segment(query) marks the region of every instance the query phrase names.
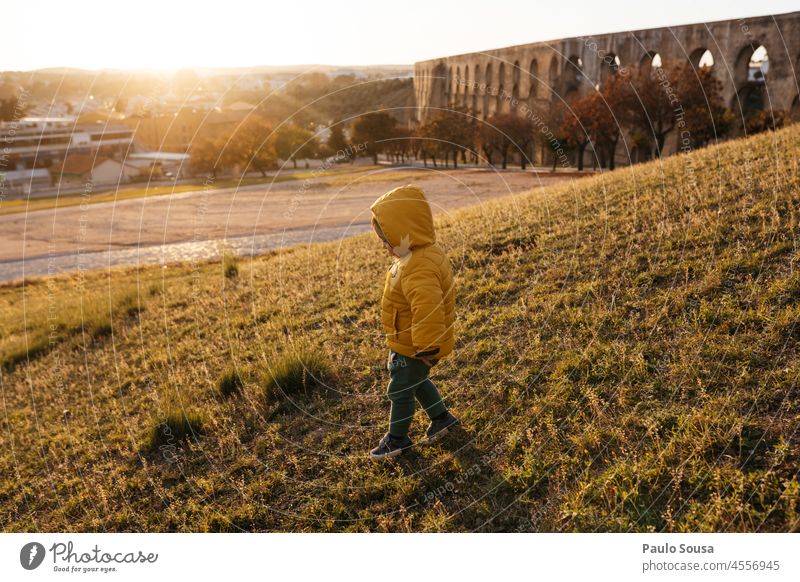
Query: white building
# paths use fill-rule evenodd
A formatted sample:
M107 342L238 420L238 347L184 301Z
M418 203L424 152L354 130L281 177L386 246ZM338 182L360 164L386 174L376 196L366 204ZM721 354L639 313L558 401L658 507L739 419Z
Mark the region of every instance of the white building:
M78 124L75 117L26 117L19 120L0 124L0 142L4 143L6 157L16 170L26 169L35 163L39 165L62 161L67 154L91 153L102 148L104 157L111 154L123 156L130 148L133 141L133 130L125 126L102 123L90 124Z
M104 157L96 157L92 155L81 154L69 155L63 162L51 168L52 178L55 183L63 186L90 183L101 185L110 185L129 182L139 178L143 169L135 164Z
M40 168L38 169L14 170L5 172L0 172L0 192L9 195L14 195L21 194L28 195L34 190L48 187L51 183L50 174L47 169Z
M170 178L180 178L187 170L190 155L188 154L165 152L141 152L129 154L126 158L126 163L141 167L142 175L163 176Z

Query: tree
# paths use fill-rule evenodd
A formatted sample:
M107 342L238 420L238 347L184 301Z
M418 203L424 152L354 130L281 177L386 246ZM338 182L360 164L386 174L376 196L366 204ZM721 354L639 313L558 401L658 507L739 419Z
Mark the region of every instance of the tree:
M490 119L481 125L478 132L479 138L479 146L489 166L495 165L493 159L495 153L499 150L502 144L502 140L498 135L498 133L491 121Z
M438 111L432 114L421 129L420 136L427 139L423 146L425 151L433 154L434 165L437 153L445 159L445 167L451 157L456 168L458 155L473 149L476 135L475 125L471 116L463 109L450 109Z
M689 63L681 68L679 93L684 115L683 121L692 146L701 147L711 141L728 134L733 127L734 119L733 113L724 106L722 98L722 84L714 75L711 68L706 67L695 70Z
M598 98L596 93L573 97L568 102L559 129L566 143L577 151L577 168L580 172L584 169L583 160L585 151L590 142L590 128L593 116L599 108L596 102Z
M515 150L520 153L521 166L524 170L530 147L534 140L535 125L530 118L511 113L502 113L491 116L481 130L481 148L491 165L494 152L500 153L502 168L506 170L510 152Z
M231 137L228 148L229 156L225 156L233 163L242 166L245 173L250 165L261 173L262 177L266 177L266 170L275 164L277 157L274 145L274 139L271 135L272 129L268 123L259 117L251 117L241 125L237 129Z
M367 114L362 117L355 123L354 128L353 141L360 144L363 144L372 156L374 165L378 163L378 155L386 149L388 140L394 137L397 124L397 120L390 115L382 112L376 112Z
M314 115L310 108L303 107L304 103L299 101L284 91L272 91L265 95L255 95L249 96L239 95L234 92L227 92L225 101L227 105L238 100L245 100L258 101L257 111L259 116L276 126L287 119L292 119L295 124L304 126L316 120Z
M534 123L528 116L521 116L510 113L502 116L499 126L503 131L509 143L509 149L518 151L520 158L520 163L521 169L525 169L531 147L534 141L535 131L536 128ZM503 166L505 169L505 161Z
M283 124L275 133L274 140L275 151L280 158L287 161L291 160L294 168L297 168L297 157L304 158L312 157L315 153L317 149L317 143L313 136L313 133L294 124Z
M588 129L592 143L601 167L607 167L611 170L615 169L615 161L616 149L621 132L620 124L624 121L623 108L624 82L620 76L616 74L609 77L602 86L592 102L592 111L590 115Z
M622 84L617 101L623 118L631 125L631 135L641 141L647 136L652 151L654 145L656 155L661 155L667 134L676 129L680 131L679 147L699 147L730 132L734 119L733 114L724 105L722 99L722 85L715 77L711 68L695 68L689 62L666 67L655 67L644 65L627 76Z
M17 97L10 97L12 98L0 100L0 121L12 121L25 116L25 108Z
M413 150L413 144L414 132L406 127L402 126L398 126L395 131L395 137L391 142L389 152L396 163L405 163L407 157Z
M566 156L571 150L571 145L561 131L564 120L567 114L567 110L563 102L558 101L553 103L548 107L544 116L545 120L544 132L540 134L546 148L550 150L552 155L552 171L555 171L559 160L567 160Z
M415 134L415 144L418 154L422 159L425 167L427 167L427 158L431 157L434 167L437 167L436 162L436 157L439 150L437 140L435 133L435 126L429 121L416 129Z
M631 126L645 135L651 136L655 145L656 155L660 156L663 151L666 135L673 130L677 119L675 109L680 104L678 92L681 71L677 68L654 67L646 63L628 75L622 98L622 107Z
M787 117L785 112L778 110L774 111L764 110L757 110L748 114L745 119L745 130L748 135L778 129L786 124Z
M303 74L297 78L293 79L286 87L286 93L294 97L301 102L306 102L311 101L327 94L330 92L331 80L325 73L317 72L313 72Z
M196 174L203 174L216 179L217 172L223 167L223 160L221 156L224 145L220 139L202 138L192 143L190 153L189 167L190 171Z
M344 133L343 126L341 123L337 122L330 126L330 134L326 143L327 154L331 156L337 156L341 153L344 159L351 160L350 150L348 148L348 143Z

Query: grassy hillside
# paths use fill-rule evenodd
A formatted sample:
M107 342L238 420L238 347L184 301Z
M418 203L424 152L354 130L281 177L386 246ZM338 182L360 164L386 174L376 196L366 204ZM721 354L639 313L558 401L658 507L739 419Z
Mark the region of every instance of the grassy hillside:
M365 236L244 261L64 277L0 290L2 421L0 432L0 524L4 530L19 530L564 531L797 531L800 527L800 393L798 228L800 126L458 212L437 223L458 275L458 352L438 368L434 376L466 428L439 445L415 450L395 463L374 464L364 456L386 429L385 360L377 308L386 258L374 237ZM417 439L426 425L420 413L411 431ZM324 384L303 372L303 362Z

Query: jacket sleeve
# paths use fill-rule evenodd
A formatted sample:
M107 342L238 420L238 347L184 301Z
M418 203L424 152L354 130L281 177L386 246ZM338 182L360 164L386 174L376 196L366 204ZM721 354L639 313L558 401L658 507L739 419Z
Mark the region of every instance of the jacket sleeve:
M412 314L412 322L411 331L413 344L416 351L415 357L428 357L435 356L439 351L439 344L445 335L445 324L443 296L440 279L436 270L431 266L423 264L404 274L402 281L403 292L410 306Z

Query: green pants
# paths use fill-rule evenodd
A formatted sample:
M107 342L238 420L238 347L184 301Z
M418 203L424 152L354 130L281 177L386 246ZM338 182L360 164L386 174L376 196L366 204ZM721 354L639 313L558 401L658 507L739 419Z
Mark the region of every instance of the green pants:
M430 418L438 416L447 411L437 389L428 377L429 373L429 367L419 359L404 356L390 350L387 366L391 377L388 387L388 397L391 403L390 424L390 434L395 437L403 437L407 435L415 410L415 398L419 402Z

